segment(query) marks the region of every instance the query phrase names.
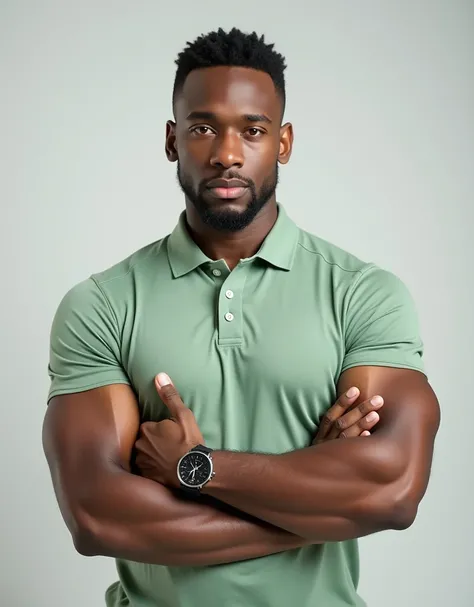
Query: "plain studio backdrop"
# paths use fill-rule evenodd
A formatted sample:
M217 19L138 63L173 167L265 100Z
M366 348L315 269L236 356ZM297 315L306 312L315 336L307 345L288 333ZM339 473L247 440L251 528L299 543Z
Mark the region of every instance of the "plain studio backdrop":
M0 605L7 607L103 607L105 587L116 578L114 560L78 556L57 507L41 445L41 427L46 406L49 329L58 303L69 287L172 231L184 203L175 178L176 166L168 163L164 154L165 121L171 117L171 96L176 56L188 40L221 26L261 32L287 57L287 119L295 125L295 145L291 164L282 168L278 199L301 227L396 273L407 284L417 302L426 350L426 368L442 406L442 423L437 442L431 482L415 523L408 531L381 533L361 540L361 593L371 607L466 607L474 605L473 556L473 477L473 298L474 92L474 2L467 0L294 1L284 4L243 0L239 3L100 0L2 0L0 4L1 118L1 340L2 381L0 543Z

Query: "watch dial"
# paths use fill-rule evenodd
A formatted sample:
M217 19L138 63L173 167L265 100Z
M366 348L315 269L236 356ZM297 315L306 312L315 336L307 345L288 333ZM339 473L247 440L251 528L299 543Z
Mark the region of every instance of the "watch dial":
M179 466L179 475L182 482L187 485L193 486L200 486L208 480L211 473L211 463L208 457L198 452L191 452L184 457Z

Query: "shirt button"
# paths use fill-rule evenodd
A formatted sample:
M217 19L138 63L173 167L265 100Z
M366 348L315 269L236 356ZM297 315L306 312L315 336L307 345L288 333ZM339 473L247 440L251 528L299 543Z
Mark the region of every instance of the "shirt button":
M213 275L217 277L221 276L221 271L218 269L213 269L212 272Z
M225 314L225 319L230 322L234 319L234 315L230 312Z
M233 291L231 290L227 290L225 294L228 299L232 299L234 295Z

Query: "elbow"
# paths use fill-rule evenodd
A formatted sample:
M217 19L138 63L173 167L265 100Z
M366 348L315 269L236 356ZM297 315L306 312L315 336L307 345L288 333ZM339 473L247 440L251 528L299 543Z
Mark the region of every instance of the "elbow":
M71 517L68 525L75 550L81 555L87 557L100 556L102 553L99 530L97 522L85 512L80 512Z
M382 460L378 462L376 490L371 492L371 508L374 520L378 520L381 529L405 530L413 525L417 517L419 505L423 495L422 490L423 484L420 479L424 478L416 469L412 462L408 462L395 451L384 450Z
M375 508L376 512L376 518L379 520L381 529L401 530L405 530L412 526L416 519L419 502L412 497L410 490L399 491L396 487L390 487L389 494L386 493L379 501Z
M81 555L86 557L99 556L101 552L98 546L97 538L91 534L89 530L84 528L80 528L72 534L72 537L75 550Z
M410 499L406 498L405 499L395 500L395 502L390 509L389 518L389 528L395 530L405 530L412 526L416 519L419 505Z

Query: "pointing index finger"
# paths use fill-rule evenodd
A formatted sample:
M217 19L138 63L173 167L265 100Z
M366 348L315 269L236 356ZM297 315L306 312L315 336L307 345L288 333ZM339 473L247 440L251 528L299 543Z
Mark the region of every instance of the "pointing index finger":
M159 373L155 378L155 383L160 396L163 402L170 412L172 418L177 419L181 418L183 414L188 411L172 381L166 373Z

